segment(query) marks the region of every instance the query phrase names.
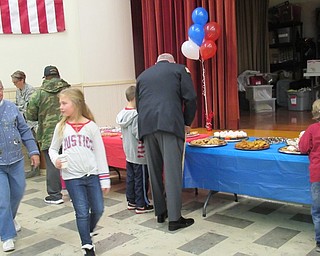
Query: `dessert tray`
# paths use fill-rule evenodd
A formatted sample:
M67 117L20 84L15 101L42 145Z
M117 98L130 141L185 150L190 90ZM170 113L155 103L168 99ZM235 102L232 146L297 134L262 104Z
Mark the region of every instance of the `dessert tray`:
M285 146L280 148L277 150L281 153L288 154L301 155L305 155L303 154L298 150L299 149L293 146Z
M283 137L259 137L261 138L257 138L257 140L263 140L269 143L270 144L276 144L285 143L287 139Z
M261 150L265 150L270 148L270 144L267 142L263 140L259 140L251 141L242 140L242 141L235 144L235 149L241 150L256 151Z
M214 132L212 137L222 139L229 142L238 142L244 139L248 139L248 136L246 132L242 131L236 131L228 130L230 131L226 131Z
M216 138L209 137L207 138L206 138L194 140L188 143L189 146L196 147L219 147L227 145L227 142L223 140Z
M103 137L114 137L120 135L120 133L114 132L102 132L101 135Z
M298 148L299 140L299 138L295 138L291 139L288 139L285 141L288 146L293 146Z
M250 137L240 137L238 138L229 138L231 139L227 138L225 138L223 139L227 142L238 142L244 140L246 140Z
M191 138L199 136L199 135L198 131L193 131L191 132L186 134L187 139L188 138Z
M100 127L100 130L101 136L106 137L111 137L121 135L121 128L111 127Z

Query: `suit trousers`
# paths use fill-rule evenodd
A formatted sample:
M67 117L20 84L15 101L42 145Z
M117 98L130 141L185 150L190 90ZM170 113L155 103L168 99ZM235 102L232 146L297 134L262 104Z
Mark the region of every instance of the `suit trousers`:
M159 131L156 132L143 137L146 149L146 156L150 179L155 212L156 216L163 214L167 209L169 221L177 221L181 216L182 200L181 196L182 190L182 162L184 146L184 140L171 133Z

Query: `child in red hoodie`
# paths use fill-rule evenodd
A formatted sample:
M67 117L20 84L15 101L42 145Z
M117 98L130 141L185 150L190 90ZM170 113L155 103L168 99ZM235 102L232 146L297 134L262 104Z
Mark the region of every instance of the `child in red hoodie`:
M312 204L311 209L311 213L315 229L316 251L320 252L320 121L320 98L313 103L312 107L312 111L313 119L317 121L316 123L312 124L307 128L305 132L301 132L299 138L300 136L299 145L299 149L301 153L307 153L309 156L310 165L309 165L311 188Z

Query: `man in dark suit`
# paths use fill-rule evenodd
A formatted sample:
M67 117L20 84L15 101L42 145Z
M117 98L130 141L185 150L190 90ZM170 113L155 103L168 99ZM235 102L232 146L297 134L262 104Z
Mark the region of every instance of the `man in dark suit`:
M190 131L190 126L194 118L196 110L196 96L189 70L184 65L176 64L174 58L171 54L166 53L159 55L155 65L147 69L137 78L136 95L138 118L138 123L139 137L144 141L146 149L146 157L150 176L152 192L155 209L155 214L159 223L163 223L168 216L169 218L169 230L172 231L192 225L195 221L191 218L186 219L181 216L182 200L181 196L182 188L182 166L185 137L185 133Z

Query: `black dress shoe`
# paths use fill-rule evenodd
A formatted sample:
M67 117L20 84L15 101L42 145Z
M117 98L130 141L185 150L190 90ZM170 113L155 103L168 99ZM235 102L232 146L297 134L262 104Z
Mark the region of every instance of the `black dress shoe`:
M168 218L168 214L166 210L165 212L157 216L157 222L160 223L164 223L166 218Z
M169 231L174 231L178 229L183 228L190 226L194 223L194 219L190 218L188 218L186 219L181 216L178 221L169 221Z

